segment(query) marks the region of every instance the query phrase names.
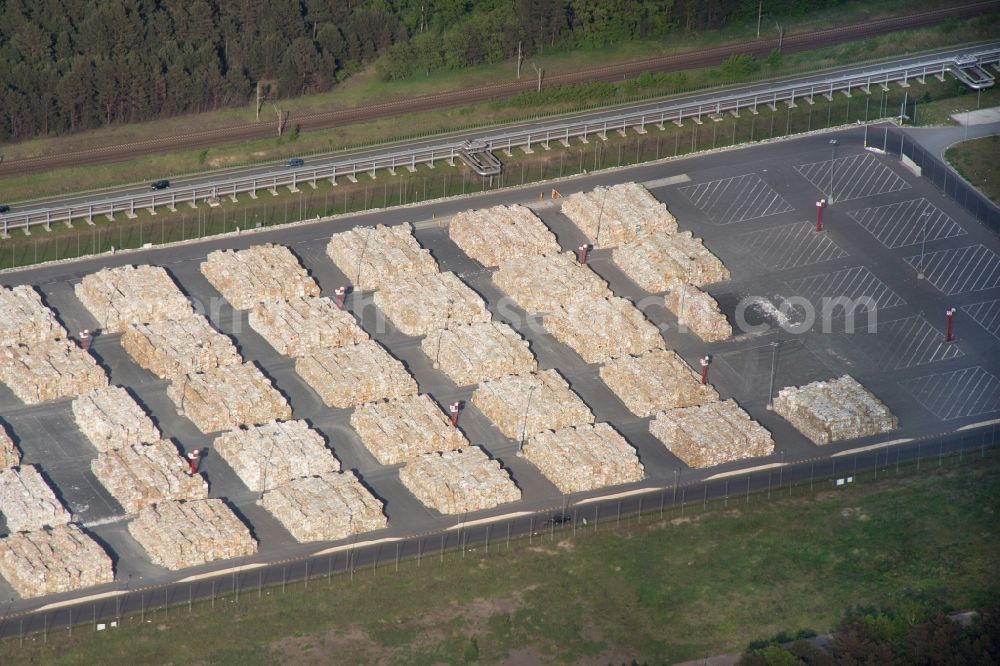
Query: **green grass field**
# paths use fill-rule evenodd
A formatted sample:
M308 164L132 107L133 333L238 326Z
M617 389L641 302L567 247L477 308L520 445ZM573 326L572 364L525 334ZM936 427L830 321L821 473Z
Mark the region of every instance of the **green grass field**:
M1000 590L994 567L1000 553L996 521L1000 491L1000 470L995 453L981 460L977 452L960 461L953 457L894 473L891 467L838 491L830 482L799 486L789 495L734 497L703 510L699 501L660 517L656 511L593 528L593 524L514 542L506 550L501 539L490 551L452 552L384 568L354 575L317 576L305 590L301 584L241 596L145 614L145 622L127 617L120 628L95 634L89 625L29 638L0 643L0 662L31 664L309 664L332 663L426 664L497 663L669 663L743 649L749 641L787 630L828 631L851 605L927 604L944 610L974 608L995 601Z
M963 142L950 147L945 154L945 158L960 174L994 202L1000 205L1000 161L998 157L1000 153L1000 136L992 136Z

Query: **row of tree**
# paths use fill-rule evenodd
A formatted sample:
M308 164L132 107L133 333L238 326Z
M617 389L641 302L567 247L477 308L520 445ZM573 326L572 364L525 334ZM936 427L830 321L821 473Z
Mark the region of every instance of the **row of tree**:
M712 29L756 14L759 0L0 0L0 142L245 104L254 97L257 82L264 82L275 96L287 97L327 90L354 71L378 60L380 73L387 79L405 78L443 68L460 68L512 58L520 48L525 57L542 50L600 46L636 38L664 36L672 31ZM767 0L770 13L796 13L846 0Z

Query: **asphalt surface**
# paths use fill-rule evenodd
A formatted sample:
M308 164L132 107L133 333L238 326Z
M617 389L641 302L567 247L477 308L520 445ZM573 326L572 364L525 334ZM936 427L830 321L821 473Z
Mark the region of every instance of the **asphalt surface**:
M416 236L446 270L454 270L496 308L500 295L483 269L452 244L440 222L459 210L511 203L537 204L540 185L234 236L10 272L0 275L0 284L36 284L69 332L97 325L71 292L79 278L106 266L145 263L164 265L220 331L233 336L243 356L261 366L292 403L294 418L307 418L326 438L345 469L354 469L384 503L390 527L351 541L422 535L405 548L427 548L443 532L447 545L460 538L482 539L485 531L449 530L459 523L512 512L599 506L613 512L615 503L594 506L583 499L644 488L694 488L709 476L769 464L794 463L795 475L815 474L836 453L891 441L953 433L957 428L996 419L1000 406L1000 242L951 200L889 158L863 151L861 130L851 130L571 178L557 185L564 195L618 182L641 181L677 216L681 229L692 230L732 270L733 280L707 287L735 327L742 317L762 330L739 332L730 340L709 345L680 330L660 300L642 291L615 267L608 251L593 252L590 266L608 281L615 294L635 301L675 350L693 366L706 352L713 357L710 378L724 399L731 397L774 434L777 450L772 456L693 471L667 451L600 381L597 371L538 326L510 321L530 342L542 368L557 367L600 420L609 422L635 446L649 478L644 482L579 496L563 497L469 401L471 387L455 387L420 351L418 341L364 317L362 325L408 366L420 385L442 408L457 399L466 401L459 426L509 470L524 495L522 501L460 518L440 516L420 504L400 485L396 468L378 465L348 426L349 410L329 410L295 373L290 360L277 354L246 325L246 313L231 309L199 273L198 264L211 250L271 242L290 246L329 296L345 281L324 253L329 234L353 225L416 223ZM171 574L152 564L126 530L127 517L87 469L96 452L75 428L67 400L27 408L0 386L0 416L11 425L26 462L39 465L78 519L116 555L117 582L82 594L129 590L172 598L194 592L187 577L244 564L293 560L350 542L299 544L253 500L257 499L212 450L212 440L179 415L165 394L166 384L136 366L122 350L116 335L99 335L92 348L115 384L127 385L153 415L162 431L185 448L208 447L204 466L212 497L224 497L251 526L261 552L241 562L220 562ZM900 419L898 432L818 448L766 408L772 370L776 389L849 373L876 394ZM851 334L842 311L806 330L783 330L767 312L790 296L821 311L824 297L870 298L877 304L876 331L868 332L861 314ZM575 249L583 238L550 202L535 207L565 249ZM1 581L0 596L11 615L75 597L76 593L23 602ZM310 565L290 563L258 571L263 580L273 582ZM821 235L812 231L816 198L832 197ZM956 342L944 344L944 311L957 307ZM755 488L785 471L780 467L739 481ZM347 299L353 312L373 312L366 293ZM360 557L391 558L393 548L359 549ZM703 493L731 492L728 480L705 485ZM924 211L929 222L917 234L913 221ZM924 241L923 281L915 276ZM864 461L887 452L876 448L861 455ZM507 521L515 533L535 527ZM791 320L802 319L802 310L790 309ZM8 621L0 633L19 630Z

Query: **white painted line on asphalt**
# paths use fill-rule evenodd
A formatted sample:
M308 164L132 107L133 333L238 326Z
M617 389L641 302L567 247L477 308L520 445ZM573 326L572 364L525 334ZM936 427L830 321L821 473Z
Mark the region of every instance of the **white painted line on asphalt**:
M705 481L709 481L727 477L743 475L758 471L782 467L788 465L788 463L772 463L754 467L735 470L714 475L706 478Z
M956 432L968 430L977 428L982 427L988 425L1000 424L1000 419L994 419L966 425L956 429Z
M79 597L63 601L51 603L40 607L29 612L35 613L47 611L67 606L74 605L127 594L128 590L121 590L119 591L112 591L83 597Z
M885 447L909 442L914 440L911 438L903 438L857 448L834 453L831 457L836 457L854 454Z
M686 174L682 174L678 175L642 182L640 184L649 189L671 185L688 182L692 179Z
M525 511L515 512L493 517L486 518L460 523L446 528L446 531L452 531L463 528L505 520L512 519L523 516L532 515L533 512Z
M244 565L222 570L212 571L187 577L176 581L177 583L192 582L203 579L216 577L229 574L233 574L255 569L269 565L269 563L256 563L254 564Z
M446 227L450 224L451 218L452 217L433 218L419 221L412 223L413 228L418 230L431 228Z
M666 490L667 488L654 487L652 488L646 488L627 491L615 494L584 499L575 503L576 506L597 502L599 502L627 497L642 494L646 494L654 492Z
M126 515L118 515L83 523L82 526L88 528L110 524L127 520L130 517Z
M375 545L383 543L389 543L402 540L398 537L390 537L392 538L387 538L337 546L325 549L317 552L312 555L313 557L322 555L331 554L347 550Z

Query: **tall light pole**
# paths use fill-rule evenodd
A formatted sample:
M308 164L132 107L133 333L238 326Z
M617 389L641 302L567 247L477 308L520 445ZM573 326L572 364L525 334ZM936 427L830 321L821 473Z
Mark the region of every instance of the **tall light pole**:
M828 202L830 204L834 203L833 189L834 185L834 178L835 158L836 148L838 143L837 139L830 139L829 142L832 148L831 157L830 176Z
M921 280L925 278L924 267L925 246L927 231L927 222L930 215L930 211L925 211L921 214L922 222L921 249L919 265L917 275L917 279Z
M778 341L774 341L770 343L772 350L772 358L768 399L767 407L768 411L773 409L773 399L774 385L776 370L776 365L777 353L780 342Z
M526 396L526 402L522 428L521 439L518 448L518 456L523 452L523 448L526 442L526 430L531 404L531 398L536 389L540 387L540 379L538 384L533 385Z
M600 235L602 227L602 218L609 189L605 187L597 223L596 237L594 244L595 250L599 245Z

